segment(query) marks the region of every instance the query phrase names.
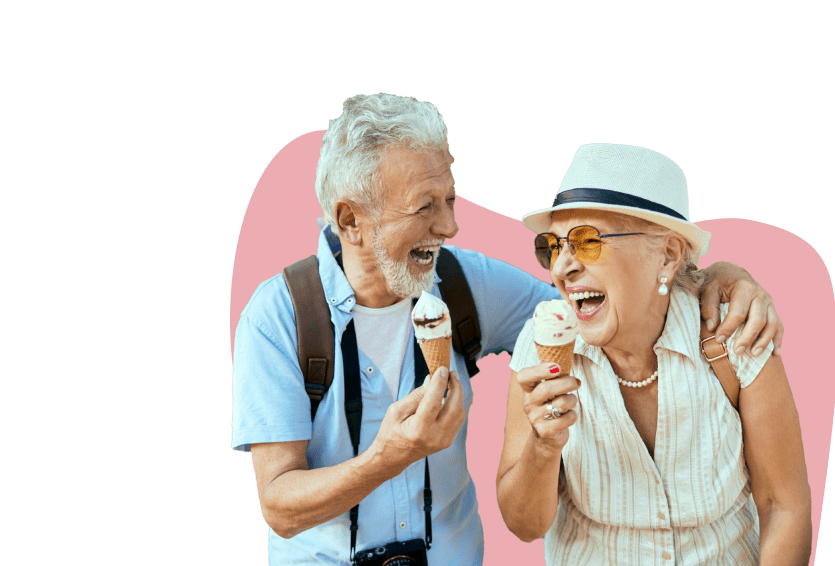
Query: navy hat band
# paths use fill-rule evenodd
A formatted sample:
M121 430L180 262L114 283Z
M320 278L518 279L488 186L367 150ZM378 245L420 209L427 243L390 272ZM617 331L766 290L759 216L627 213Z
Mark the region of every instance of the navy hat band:
M584 202L633 207L667 215L681 220L688 221L684 216L672 209L644 198L606 189L586 188L576 188L559 193L553 203L554 207L565 204Z

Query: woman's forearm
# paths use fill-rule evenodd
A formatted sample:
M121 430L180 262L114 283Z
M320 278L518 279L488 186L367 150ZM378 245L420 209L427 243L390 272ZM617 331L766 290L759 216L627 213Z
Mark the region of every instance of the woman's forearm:
M559 471L562 446L554 441L537 438L535 432L531 431L519 460L497 481L497 498L503 518L510 531L523 541L530 542L545 535L553 522L557 512Z
M811 511L808 506L802 505L795 509L789 508L782 508L773 503L769 508L759 512L760 526L760 566L808 566L810 558L812 539Z

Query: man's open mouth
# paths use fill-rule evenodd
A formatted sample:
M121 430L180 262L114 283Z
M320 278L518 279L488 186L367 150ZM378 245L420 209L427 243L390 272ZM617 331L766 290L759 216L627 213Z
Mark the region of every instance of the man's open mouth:
M432 265L439 251L440 247L439 244L434 246L419 246L411 250L410 254L417 264L425 266Z
M587 319L597 311L602 306L605 301L606 296L602 293L594 291L583 291L585 292L569 293L568 296L569 300L574 302L575 306L575 310L579 318L583 319Z

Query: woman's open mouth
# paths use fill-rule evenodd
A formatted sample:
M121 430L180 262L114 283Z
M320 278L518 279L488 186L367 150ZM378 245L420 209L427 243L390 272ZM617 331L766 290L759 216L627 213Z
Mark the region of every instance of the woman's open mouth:
M574 303L575 312L579 320L588 320L594 316L602 307L606 303L606 298L604 294L596 291L585 291L583 292L569 293L567 298Z

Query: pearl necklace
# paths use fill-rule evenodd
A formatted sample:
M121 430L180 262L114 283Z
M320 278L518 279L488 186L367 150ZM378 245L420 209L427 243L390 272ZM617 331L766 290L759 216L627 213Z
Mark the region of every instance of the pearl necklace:
M628 381L616 376L619 383L624 386L636 388L645 386L649 384L657 378L658 374L658 370L656 370L650 377L645 380L638 382Z

